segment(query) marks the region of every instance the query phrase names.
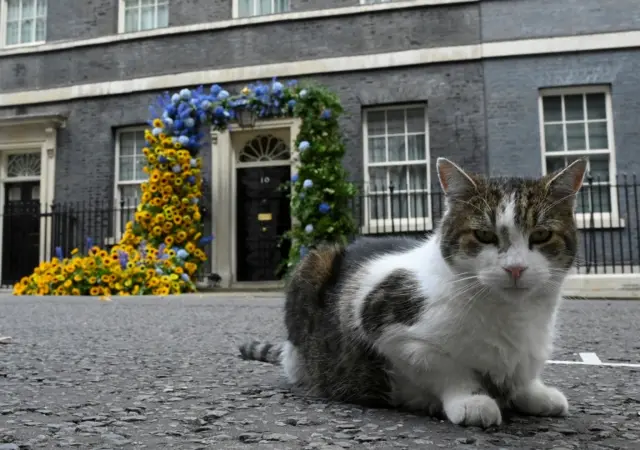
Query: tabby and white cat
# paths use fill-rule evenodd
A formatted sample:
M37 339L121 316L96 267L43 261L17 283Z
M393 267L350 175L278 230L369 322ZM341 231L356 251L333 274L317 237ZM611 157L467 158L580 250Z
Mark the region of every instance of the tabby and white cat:
M434 414L443 413L454 424L487 427L502 424L502 408L512 408L527 415L562 416L568 413L568 401L558 389L545 385L540 375L550 354L561 286L576 257L577 237L574 217L575 199L584 179L586 160L578 160L562 170L535 180L516 178L490 178L469 174L447 159L437 159L437 171L446 199L446 211L434 234L424 241L401 238L361 238L346 247L324 246L308 254L295 269L286 289L285 322L289 339L280 344L251 341L240 347L242 357L283 365L287 381L329 399L366 405L407 408Z

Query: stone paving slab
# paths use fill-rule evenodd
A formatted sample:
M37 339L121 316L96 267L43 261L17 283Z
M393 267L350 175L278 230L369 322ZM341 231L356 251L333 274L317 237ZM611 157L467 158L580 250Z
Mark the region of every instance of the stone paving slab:
M272 295L262 298L246 295L119 299L104 303L94 298L19 298L0 295L0 336L11 336L14 341L0 346L0 450L73 448L84 449L390 449L588 449L640 449L640 369L587 366L549 365L545 378L565 391L571 404L571 414L566 420L507 416L503 426L487 430L458 427L436 419L387 410L375 410L303 397L285 390L277 367L238 359L237 344L250 337L277 339L284 335L280 317L283 300ZM640 360L638 329L640 302L566 301L561 315L555 359L577 360L579 352L596 352L602 360Z

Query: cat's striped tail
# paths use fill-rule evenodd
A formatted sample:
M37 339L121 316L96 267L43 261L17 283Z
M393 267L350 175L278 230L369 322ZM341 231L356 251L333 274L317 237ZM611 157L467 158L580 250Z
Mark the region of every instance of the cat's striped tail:
M250 360L254 360L279 365L282 351L282 344L275 344L263 341L263 342L254 340L240 345L239 350L243 359Z

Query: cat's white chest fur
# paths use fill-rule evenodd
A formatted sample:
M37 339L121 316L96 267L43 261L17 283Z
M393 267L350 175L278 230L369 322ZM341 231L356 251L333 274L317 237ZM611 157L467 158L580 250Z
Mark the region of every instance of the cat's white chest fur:
M421 296L425 302L418 321L410 325L397 324L385 330L375 344L382 353L389 356L395 368L392 374L396 388L397 403L406 403L429 408L440 390L445 389L447 379L486 376L497 385L504 385L514 388L525 386L537 377L551 350L551 339L557 299L499 298L473 281L473 277L454 273L445 262L440 252L437 237L433 238L409 253L385 255L362 266L362 284L353 302L355 327L361 326L360 319L365 298L375 287L396 270L409 270L418 282Z

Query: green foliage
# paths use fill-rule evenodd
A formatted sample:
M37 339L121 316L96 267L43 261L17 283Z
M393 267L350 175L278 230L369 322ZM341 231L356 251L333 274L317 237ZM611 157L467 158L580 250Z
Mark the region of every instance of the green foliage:
M332 242L346 244L350 236L355 235L356 227L352 214L351 203L357 192L356 187L347 180L348 174L342 165L345 149L338 121L343 110L337 95L320 86L309 86L300 90L294 112L302 121L296 144L299 150L300 164L291 182L287 184L287 188L291 188L291 206L294 223L291 231L285 236L293 241L286 265L288 270L294 267L305 254L312 248L323 242Z

